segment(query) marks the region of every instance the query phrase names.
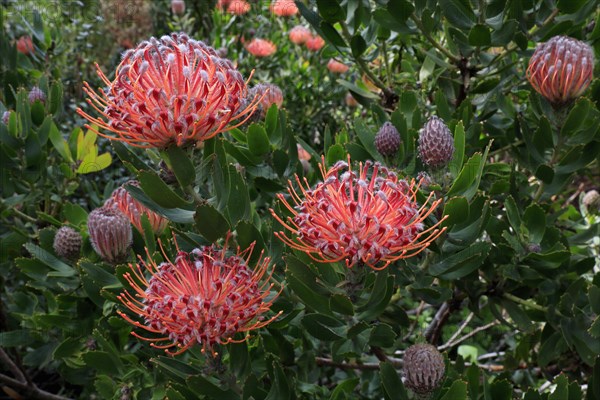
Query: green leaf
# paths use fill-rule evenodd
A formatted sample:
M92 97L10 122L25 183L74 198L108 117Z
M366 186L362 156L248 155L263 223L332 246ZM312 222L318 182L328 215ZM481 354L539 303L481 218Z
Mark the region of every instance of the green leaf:
M306 314L302 319L302 324L311 335L320 340L327 341L333 341L338 340L344 337L344 332L346 328L343 322L333 317L321 314L312 313L314 314Z
M79 205L68 202L65 202L63 209L63 215L66 220L70 223L76 226L79 226L86 223L88 217L88 213Z
M285 257L286 267L286 279L289 285L302 301L305 305L318 312L325 314L331 315L331 310L329 304L328 294L324 288L317 282L317 276L312 272L308 266L298 259L292 256Z
M456 224L461 223L467 220L469 215L469 206L468 202L465 197L459 196L461 197L452 197L445 203L444 208L443 215L448 217L443 223L442 226L451 227Z
M220 387L211 380L201 375L195 375L187 378L186 381L188 387L196 394L206 396L206 398L214 400L239 400L240 398L232 389L224 389Z
M408 19L409 19L411 15L414 11L414 6L409 2L405 0L390 0L387 4L387 9L392 17L398 21L404 23Z
M587 0L558 0L557 5L558 9L562 12L568 14L572 14L577 12L582 6L586 4Z
M81 161L81 163L77 169L76 172L80 174L84 174L97 172L102 170L108 167L112 162L112 157L110 153L105 153L99 156L94 152L89 152Z
M457 177L461 169L464 160L465 142L465 133L463 123L462 121L459 121L455 127L454 132L454 142L455 150L452 159L449 164L449 168L453 176Z
M491 44L491 33L489 27L484 25L478 24L472 27L470 31L468 36L469 42L472 46L487 46Z
M339 3L335 0L317 0L317 5L319 13L323 18L326 21L334 23L336 22L343 21L345 17L344 13Z
M352 398L352 395L355 389L358 385L361 379L357 378L349 378L338 382L329 399L330 400L343 400L348 398Z
M443 279L450 280L458 279L468 275L482 265L488 254L491 248L491 244L486 242L480 242L449 256L443 256L441 261L433 265L429 268L429 272L431 275L439 277Z
M350 315L348 316L354 315L354 308L353 304L348 296L341 294L334 294L330 299L330 306L331 310L340 313L344 315Z
M29 252L33 257L39 260L52 269L56 272L50 272L47 276L62 277L70 277L76 275L76 271L70 266L64 263L45 250L31 243L24 244L24 246Z
M525 211L523 217L523 221L529 233L529 240L534 243L540 243L544 235L546 227L546 214L539 205L535 204L531 204Z
M561 374L553 381L556 386L555 390L549 395L548 400L564 400L569 399L568 392L569 392L568 387L568 380L566 376Z
M380 378L384 389L389 399L394 400L408 400L408 396L405 388L400 378L398 373L390 362L384 362L380 364Z
M34 342L34 338L31 336L31 332L28 330L13 330L11 331L4 331L0 332L0 347L7 347L5 348L20 346L26 346Z
M440 400L467 400L467 382L459 380L456 380L449 389Z
M465 374L467 379L468 385L469 400L478 400L479 396L480 386L480 378L481 372L479 368L476 364L472 364L472 365L468 367Z
M290 385L286 376L279 364L272 362L272 368L274 377L273 378L274 384L272 385L268 395L265 400L288 400L292 399L292 393Z
M509 195L506 199L504 205L506 209L506 213L508 221L515 232L520 232L521 224L521 220L519 211L515 201L513 197Z
M170 166L174 173L178 181L183 188L187 187L195 183L195 169L191 159L189 157L185 150L172 144L165 152L167 154Z
M353 36L350 43L352 53L355 58L359 58L366 50L368 46L367 45L366 41L364 39L361 35L357 34L358 35Z
M467 30L471 28L476 20L475 15L468 0L440 0L438 3L444 15L450 24L458 28Z
M230 228L228 221L225 218L216 208L208 204L198 205L194 218L198 232L201 235L210 242L213 242L225 235Z
M461 195L465 194L468 190L476 181L478 177L478 171L482 166L484 162L481 153L475 153L464 165L460 173L448 192L446 196Z
M252 124L248 129L247 136L248 147L251 153L256 156L262 156L270 151L270 143L269 138L265 129L260 125L256 124Z
M389 303L394 291L394 276L387 276L387 274L381 273L384 271L378 271L375 282L367 303L361 305L357 310L361 313L357 316L359 320L369 320L375 318L385 310Z
M379 347L385 348L392 347L396 339L396 334L392 328L392 327L384 323L380 323L374 327L371 331L369 338L369 345Z
M517 304L509 300L502 299L501 303L511 318L521 331L528 332L533 329L533 325L531 319L526 312L521 309Z
M343 146L340 144L333 144L329 149L327 153L327 163L328 165L332 165L336 162L340 160L344 160L346 157L346 153Z
M136 170L148 170L149 168L147 164L143 161L128 147L120 141L113 140L111 143L113 149L121 161L129 165Z
M191 204L174 192L159 176L152 172L148 171L140 171L137 176L141 187L145 194L157 204L162 207L168 208L189 207Z
M111 356L108 352L104 351L91 351L83 354L83 359L88 366L96 369L100 373L104 373L110 375L118 374L122 370L123 366L121 362L115 357Z
M63 94L63 90L62 86L60 82L56 82L51 85L48 100L48 112L52 114L56 114L60 109L62 105Z

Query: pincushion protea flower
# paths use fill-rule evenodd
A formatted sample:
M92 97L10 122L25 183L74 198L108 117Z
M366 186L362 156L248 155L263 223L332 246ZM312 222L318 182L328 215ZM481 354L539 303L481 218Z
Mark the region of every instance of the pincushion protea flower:
M152 228L152 231L156 234L161 234L168 224L168 220L149 209L130 195L125 188L126 185L130 185L138 187L140 186L139 181L132 180L127 182L122 186L113 191L111 198L110 198L105 202L105 207L116 208L126 215L132 224L142 233L144 232L142 224L142 215L146 215Z
M271 4L270 8L273 14L282 17L290 17L296 15L298 12L298 8L293 0L276 0Z
M328 70L333 73L340 74L347 72L350 68L348 66L336 60L332 59L330 59L327 65Z
M255 243L242 252L238 247L236 255L228 255L226 250L229 234L223 248L215 245L194 249L189 253L179 250L174 262L166 261L158 265L152 261L147 263L140 259L140 263L151 276L147 278L140 264L130 265L130 271L123 275L134 290L133 294L126 290L117 298L130 310L143 318L144 323L135 320L122 312L118 313L128 322L158 336L154 338L146 338L132 332L138 338L151 342L151 346L165 350L170 356L179 354L196 344L202 346L202 352L208 351L215 355L214 345L245 341L232 338L237 333L259 329L276 319L280 313L267 320L263 314L267 313L278 294L268 299L273 285L268 283L270 276L264 279L270 259L261 255L254 271L248 265ZM158 342L171 342L159 346ZM172 347L177 347L177 351L169 351Z
M527 72L527 78L534 89L554 105L566 104L582 94L588 87L593 79L594 59L593 49L587 43L565 36L555 36L546 42L539 44L530 60Z
M306 179L295 178L301 192L296 191L290 180L288 190L294 206L289 203L282 194L278 194L279 201L293 214L285 220L270 209L273 217L295 236L289 237L282 231L274 233L277 237L292 248L305 252L317 262L334 262L345 260L347 267L363 263L376 270L384 269L391 262L416 255L423 250L446 229L438 229L441 220L426 230L423 222L440 203L441 199L429 203L434 193L431 193L423 205L419 206L416 199L419 183L400 180L395 173L379 164L368 161L364 164L360 163L358 173L351 169L349 156L347 162L339 161L328 171L323 158L320 167L323 179L314 189L310 188ZM382 261L384 266L377 266Z
M262 118L264 118L269 108L274 104L276 104L278 108L281 108L284 100L282 91L277 85L269 83L259 83L253 87L249 91L249 98L260 98L262 99L258 107L255 115L258 115Z
M257 38L253 38L246 46L247 51L256 57L265 57L270 56L276 52L277 48L275 44L268 40Z
M251 4L244 0L234 0L230 2L229 3L227 7L227 11L229 14L238 15L243 15L249 12L251 8Z
M312 35L309 29L301 25L297 25L290 30L289 34L289 38L294 44L299 45L303 44L312 37Z
M227 126L232 120L249 116L254 110L259 100L250 102L242 109L242 101L247 95L246 81L229 60L218 57L214 49L199 41L191 39L183 33L153 38L124 53L123 59L116 70L115 78L111 83L96 64L97 72L108 88L96 94L86 82L84 89L89 96L88 102L105 119L93 117L79 108L76 112L94 124L117 135L112 136L97 132L101 136L122 141L134 146L164 148L172 144L179 146L212 138L219 133L234 128ZM245 120L236 125L241 125Z
M29 55L34 53L34 47L33 42L30 36L26 35L22 36L16 41L16 45L17 51L25 55Z
M305 45L306 46L308 50L316 52L320 50L325 44L325 40L320 37L321 36L315 35L306 40Z
M106 261L115 264L126 261L132 241L132 231L130 223L128 219L120 210L106 207L101 207L94 210L89 214L87 224L90 241L94 250L98 254Z

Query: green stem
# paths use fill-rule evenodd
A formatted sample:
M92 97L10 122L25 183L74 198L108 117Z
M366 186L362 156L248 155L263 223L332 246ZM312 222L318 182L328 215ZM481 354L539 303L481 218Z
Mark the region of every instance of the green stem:
M507 145L499 149L493 151L489 153L489 157L492 157L497 155L505 151L521 145L525 142L523 140L519 140L515 142Z
M197 205L201 205L205 203L205 201L194 188L191 184L186 187L187 192L190 194L196 203Z
M530 309L540 311L545 313L548 312L548 308L540 305L536 303L531 300L526 300L508 293L504 293L503 296L505 299L510 300L518 304L520 304Z
M388 87L392 87L392 74L391 69L387 55L387 48L386 41L382 39L382 49L384 64L386 69L386 73L387 77Z
M425 28L422 22L417 17L413 12L410 17L417 26L420 31L431 44L443 54L454 63L457 63L461 58L457 56L452 53L433 38L429 32Z

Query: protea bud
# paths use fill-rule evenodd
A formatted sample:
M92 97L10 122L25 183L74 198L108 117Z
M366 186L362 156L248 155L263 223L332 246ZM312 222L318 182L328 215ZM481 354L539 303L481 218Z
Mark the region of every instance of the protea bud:
M398 131L391 122L385 122L382 126L378 132L375 137L375 147L379 153L385 156L394 156L397 152L399 148L401 141L400 135Z
M56 233L54 238L53 247L56 254L67 259L77 259L80 253L82 242L82 235L74 229L67 226L62 226Z
M592 190L587 192L584 196L582 200L583 205L584 205L589 213L596 213L600 212L600 194L596 190Z
M535 243L529 243L527 246L527 251L530 253L540 253L542 250L541 246L539 244Z
M257 99L261 99L256 112L257 117L264 118L271 105L276 104L279 109L282 105L284 99L282 90L276 85L268 83L258 83L248 91L248 101L253 101Z
M404 358L404 375L406 379L405 385L414 392L421 395L430 393L437 389L442 382L445 374L445 366L443 357L434 345L427 344L416 344L411 346L405 351Z
M567 104L582 94L590 84L593 78L594 60L593 50L587 43L565 36L555 36L548 41L538 45L530 61L527 71L527 78L534 89L554 105Z
M126 260L129 248L132 242L132 229L129 219L118 209L106 207L102 207L92 211L89 215L88 220L88 230L91 243L95 251L106 261L115 264Z
M430 167L437 168L446 165L452 159L455 148L453 138L451 133L444 121L436 116L432 116L420 131L419 140L419 156L424 163Z
M38 101L45 103L46 97L45 93L38 87L34 86L30 91L28 95L28 99L31 105L33 102Z
M173 14L176 15L180 16L184 14L186 9L186 5L184 0L171 0L171 9Z
M10 111L5 111L2 116L2 122L6 125L8 125L10 117Z

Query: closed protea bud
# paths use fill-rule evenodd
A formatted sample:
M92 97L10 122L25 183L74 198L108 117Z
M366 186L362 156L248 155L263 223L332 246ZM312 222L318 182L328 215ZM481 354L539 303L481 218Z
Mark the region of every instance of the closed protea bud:
M62 226L56 233L54 238L53 247L56 254L67 259L77 259L80 253L82 242L82 235L74 229L67 226Z
M433 115L420 131L419 140L419 156L424 163L430 167L437 168L446 165L452 159L455 148L453 138L449 129L442 119Z
M2 116L2 122L6 125L8 125L10 117L10 111L5 111Z
M256 117L264 118L269 108L275 103L279 109L282 105L284 100L282 90L277 85L269 83L258 83L249 90L248 97L249 102L260 99L259 105L256 112Z
M582 94L590 84L593 78L594 60L593 50L587 43L565 36L556 36L544 43L539 44L530 60L527 72L527 78L534 89L554 105L566 104Z
M596 190L592 190L587 192L584 196L582 200L583 205L584 205L589 213L596 213L600 212L600 194Z
M186 5L184 0L171 0L171 9L173 14L176 15L180 16L184 14L186 9Z
M34 86L30 91L28 95L28 99L31 105L33 102L38 101L45 103L46 97L45 93L38 87Z
M375 147L379 153L385 156L394 156L397 152L399 148L401 141L400 135L396 128L389 122L385 122L382 126L378 132L375 137Z
M406 350L404 356L404 367L405 385L414 392L421 395L431 393L441 384L445 374L445 366L443 357L434 345L426 344L415 344Z
M126 260L132 240L132 229L129 219L122 212L114 208L102 207L92 211L89 215L88 220L88 230L91 243L95 251L106 261L115 264Z
M25 36L22 36L17 40L16 45L17 51L25 55L29 55L34 53L34 46L31 37L27 35L23 35Z
M542 249L540 245L536 243L529 243L526 248L529 253L539 253L543 250Z

